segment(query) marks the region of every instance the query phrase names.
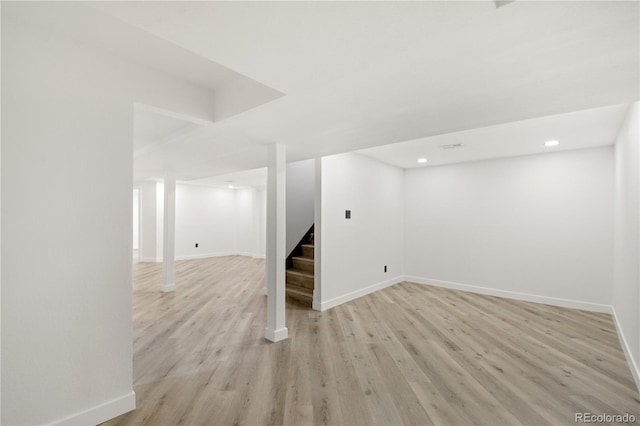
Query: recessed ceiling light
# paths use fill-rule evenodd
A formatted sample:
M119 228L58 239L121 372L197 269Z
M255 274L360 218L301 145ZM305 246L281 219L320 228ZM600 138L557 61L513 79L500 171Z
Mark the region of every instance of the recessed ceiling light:
M230 189L233 189L234 188L233 185L228 185L229 190Z
M416 161L418 161L418 163L427 163L427 158L420 158Z
M545 142L545 146L547 147L551 147L559 145L559 141L557 140L549 140Z

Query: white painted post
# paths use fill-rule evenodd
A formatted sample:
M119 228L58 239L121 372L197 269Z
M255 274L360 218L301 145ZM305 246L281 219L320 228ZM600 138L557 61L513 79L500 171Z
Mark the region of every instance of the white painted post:
M286 289L285 285L286 241L285 229L286 225L286 201L285 197L286 185L286 147L281 144L274 144L269 147L269 154L267 188L267 210L266 253L267 305L267 326L265 330L265 338L270 341L275 342L288 338L288 330L285 325Z
M259 224L258 203L257 189L252 187L250 191L251 197L251 213L252 217L251 230L251 244L249 248L252 257L254 258L258 257Z
M169 174L164 180L164 209L163 232L163 280L161 290L165 292L175 291L175 200L175 193L176 191L175 176Z
M315 188L314 211L314 271L314 288L312 308L318 311L322 311L322 278L321 274L322 270L322 220L322 158L315 158Z

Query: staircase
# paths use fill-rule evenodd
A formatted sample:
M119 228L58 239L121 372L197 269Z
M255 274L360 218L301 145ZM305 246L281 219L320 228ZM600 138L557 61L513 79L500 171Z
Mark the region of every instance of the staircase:
M311 232L310 236L305 238L308 242L299 244L294 251L288 262L288 267L286 271L286 293L287 297L301 303L311 307L313 299L314 283L314 250L313 235Z

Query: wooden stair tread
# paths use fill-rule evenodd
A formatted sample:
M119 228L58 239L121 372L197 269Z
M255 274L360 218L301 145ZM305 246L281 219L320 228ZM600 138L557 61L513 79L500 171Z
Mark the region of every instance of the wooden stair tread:
M299 256L295 256L291 258L293 259L291 260L298 260L306 262L314 262L314 258L313 257Z
M312 298L313 296L313 290L303 287L290 285L286 287L286 291L287 295L294 296L298 296L308 298Z
M315 286L314 284L315 280L313 272L308 270L300 269L294 267L294 268L286 270L286 284L287 288L291 286L296 287L303 287L308 289L312 291Z
M314 273L309 273L309 272L293 268L291 269L287 269L285 273L290 274L308 278L314 278Z
M301 245L301 256L304 258L310 259L314 259L315 255L315 249L313 245L308 244L305 244Z
M299 302L310 307L312 303L315 284L315 247L313 241L313 234L309 235L307 234L287 259L288 268L286 270L286 295L288 300Z
M308 288L296 285L290 285L287 287L287 291L292 290L290 291L295 292L302 293L311 295L313 294L313 290Z
M296 301L301 302L309 306L312 304L313 298L313 290L301 287L295 286L288 286L286 292L286 296L291 299Z

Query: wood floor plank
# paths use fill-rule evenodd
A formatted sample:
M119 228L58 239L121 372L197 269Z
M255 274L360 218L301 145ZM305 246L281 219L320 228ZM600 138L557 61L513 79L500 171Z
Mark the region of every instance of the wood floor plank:
M328 335L325 323L330 314L322 313L311 319L311 330L309 343L310 347L309 358L310 356L310 379L312 391L313 424L320 425L325 425L342 424L342 416L334 370L330 355L330 346L324 343Z
M291 300L287 301L287 323L290 339L268 344L263 337L266 314L263 260L234 256L176 262L176 293L160 293L161 264L134 263L134 384L138 409L104 424L111 425L398 425L573 425L576 412L616 414L632 413L640 425L640 400L610 315L524 302L404 282L321 313L313 311Z

